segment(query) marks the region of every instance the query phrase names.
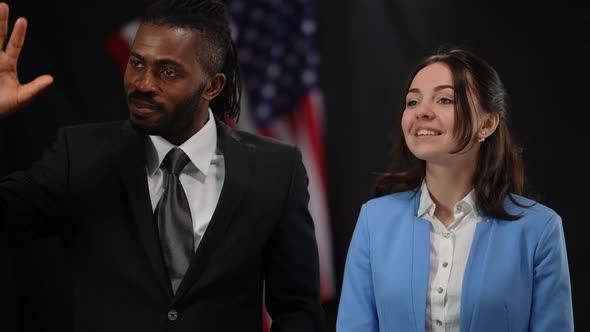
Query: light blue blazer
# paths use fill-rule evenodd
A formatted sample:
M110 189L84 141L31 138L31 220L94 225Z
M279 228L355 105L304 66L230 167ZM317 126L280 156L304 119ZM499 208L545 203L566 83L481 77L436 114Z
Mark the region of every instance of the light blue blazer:
M516 221L490 219L477 225L468 259L462 287L460 321L460 331L487 332L515 331L554 332L574 331L570 278L561 217L549 208L538 203L528 208L520 208L506 198L506 210L512 214L521 214L522 218ZM425 331L427 293L429 278L430 222L416 216L419 204L420 192L409 191L393 194L370 200L363 205L350 244L346 261L337 319L336 332L411 331ZM516 196L519 202L530 205L532 201Z

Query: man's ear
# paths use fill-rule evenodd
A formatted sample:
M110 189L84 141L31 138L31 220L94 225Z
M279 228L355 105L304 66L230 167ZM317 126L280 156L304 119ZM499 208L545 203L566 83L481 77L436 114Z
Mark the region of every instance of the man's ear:
M482 123L481 124L479 130L477 134L478 139L484 139L491 135L496 129L499 123L499 114L497 113L486 113Z
M208 82L202 94L202 98L210 102L216 97L220 94L225 84L225 75L222 73L215 73L212 77Z

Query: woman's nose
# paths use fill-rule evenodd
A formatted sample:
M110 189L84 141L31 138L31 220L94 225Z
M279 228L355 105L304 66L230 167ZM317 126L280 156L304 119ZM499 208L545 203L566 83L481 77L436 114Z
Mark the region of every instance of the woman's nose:
M422 103L418 109L416 113L416 118L418 119L422 118L423 119L431 119L434 117L434 113L431 108L430 105Z

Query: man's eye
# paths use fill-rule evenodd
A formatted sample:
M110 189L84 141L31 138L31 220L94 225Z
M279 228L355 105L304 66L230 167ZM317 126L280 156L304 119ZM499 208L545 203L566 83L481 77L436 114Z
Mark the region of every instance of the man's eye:
M139 68L142 67L142 63L139 60L135 59L130 59L129 62L130 65L135 68Z
M176 76L176 72L173 70L169 68L165 68L161 70L161 74L166 77L172 77Z

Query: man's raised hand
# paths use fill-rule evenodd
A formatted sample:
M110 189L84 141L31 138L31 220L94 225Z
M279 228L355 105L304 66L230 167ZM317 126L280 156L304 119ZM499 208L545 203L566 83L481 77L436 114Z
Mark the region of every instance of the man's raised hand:
M53 82L53 77L49 75L43 75L26 84L21 84L18 79L17 68L18 58L23 47L27 27L27 23L26 19L21 17L17 19L10 37L7 43L8 30L9 6L5 3L0 3L0 119L5 117L25 105Z

